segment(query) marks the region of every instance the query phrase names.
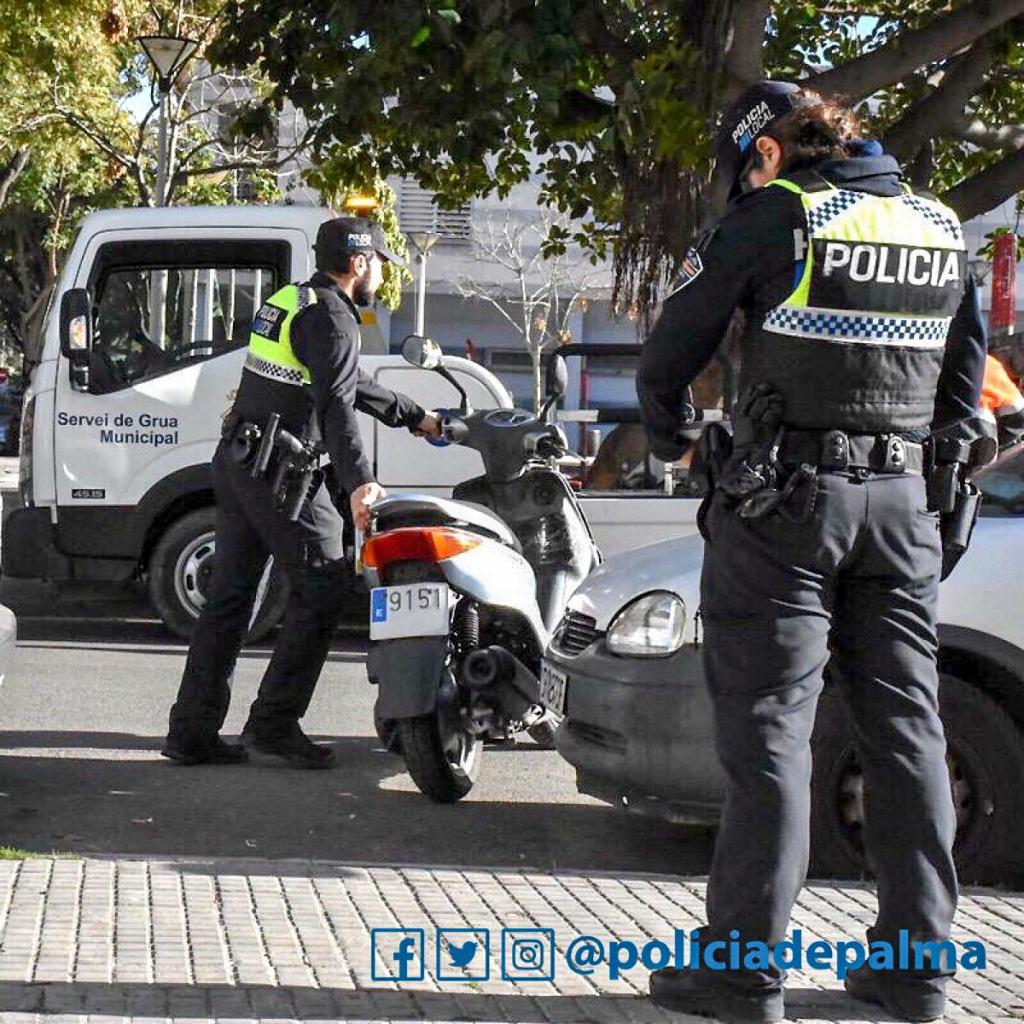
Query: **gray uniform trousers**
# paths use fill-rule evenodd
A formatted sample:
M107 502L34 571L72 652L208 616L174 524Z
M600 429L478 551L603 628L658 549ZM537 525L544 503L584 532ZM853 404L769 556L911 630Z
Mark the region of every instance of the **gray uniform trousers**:
M249 715L249 723L264 733L275 733L298 721L306 712L350 590L350 574L343 554L343 520L322 483L304 504L297 522L291 522L276 509L268 480L253 480L247 468L232 463L223 440L217 448L212 464L216 499L216 552L209 594L193 635L177 698L170 712L169 739L185 744L211 740L223 725L229 706L231 676L248 627L260 580L269 554L288 577L289 596L274 650Z
M726 940L735 928L743 939L775 943L784 938L808 867L812 728L827 661L843 688L851 713L868 795L864 839L878 886L878 916L867 937L896 943L901 929L918 941L947 939L956 903L957 885L952 855L955 820L945 758L946 743L938 712L936 608L941 555L938 515L926 511L925 483L921 475L871 476L861 481L848 474L822 473L813 514L806 523L793 523L777 513L755 521L741 519L724 494L717 492L708 510L701 591L706 675L714 710L717 750L727 778L726 797L707 890L708 940ZM752 988L775 989L783 983L782 971L743 971L727 979ZM942 987L941 969L921 983Z

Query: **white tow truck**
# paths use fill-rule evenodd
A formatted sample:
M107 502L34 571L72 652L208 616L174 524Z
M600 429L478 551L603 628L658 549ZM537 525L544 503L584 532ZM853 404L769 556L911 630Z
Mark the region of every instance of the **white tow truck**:
M49 308L24 401L18 507L8 513L2 534L2 570L7 577L61 580L145 580L154 608L171 630L187 636L203 604L214 546L211 457L241 372L252 315L265 298L287 282L309 279L316 230L329 211L312 207L228 206L102 211L84 219ZM378 480L389 489L449 493L453 483L482 469L477 453L455 447L441 449L361 415L363 438ZM606 554L693 530L695 503L653 492L582 494L598 543ZM362 366L382 384L409 394L426 407L450 406L455 396L443 380L408 366L398 355L363 355ZM483 365L454 358L449 364L475 407L512 407L509 391Z

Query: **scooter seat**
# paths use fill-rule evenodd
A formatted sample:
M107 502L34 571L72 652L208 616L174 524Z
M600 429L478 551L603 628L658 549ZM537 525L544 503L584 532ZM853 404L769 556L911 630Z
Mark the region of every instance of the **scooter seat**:
M521 554L522 550L519 541L507 525L483 505L462 501L457 502L432 495L411 493L394 495L383 499L372 507L376 524L375 532L414 526L450 526L481 534L509 546Z

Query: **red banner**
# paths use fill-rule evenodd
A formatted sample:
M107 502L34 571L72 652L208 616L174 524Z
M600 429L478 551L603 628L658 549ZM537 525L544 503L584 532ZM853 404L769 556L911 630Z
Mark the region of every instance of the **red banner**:
M994 239L990 328L993 333L1013 333L1016 316L1016 261L1017 239L1016 235L1007 233L999 235Z

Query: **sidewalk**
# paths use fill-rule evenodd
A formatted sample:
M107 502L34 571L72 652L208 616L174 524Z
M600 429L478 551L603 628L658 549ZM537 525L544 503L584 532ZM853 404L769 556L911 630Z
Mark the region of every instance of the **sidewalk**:
M660 876L627 877L500 871L379 867L303 862L32 859L0 862L0 1022L98 1020L280 1020L584 1022L611 1024L690 1019L663 1013L644 998L647 971L640 965L613 982L600 968L589 978L571 973L563 955L577 934L613 939L669 939L675 926L689 929L702 921L704 881ZM1024 1019L1024 894L972 889L962 897L954 939L984 941L989 959L986 971L961 971L952 988L948 1021L1004 1021ZM793 922L811 939L861 939L875 907L870 886L814 883L805 890ZM789 1019L807 1021L884 1021L846 997L831 971L792 972L787 991ZM422 979L398 983L373 981L371 928L423 929L425 972ZM437 928L490 929L488 980L450 982L438 981ZM555 980L502 981L502 928L553 929Z

